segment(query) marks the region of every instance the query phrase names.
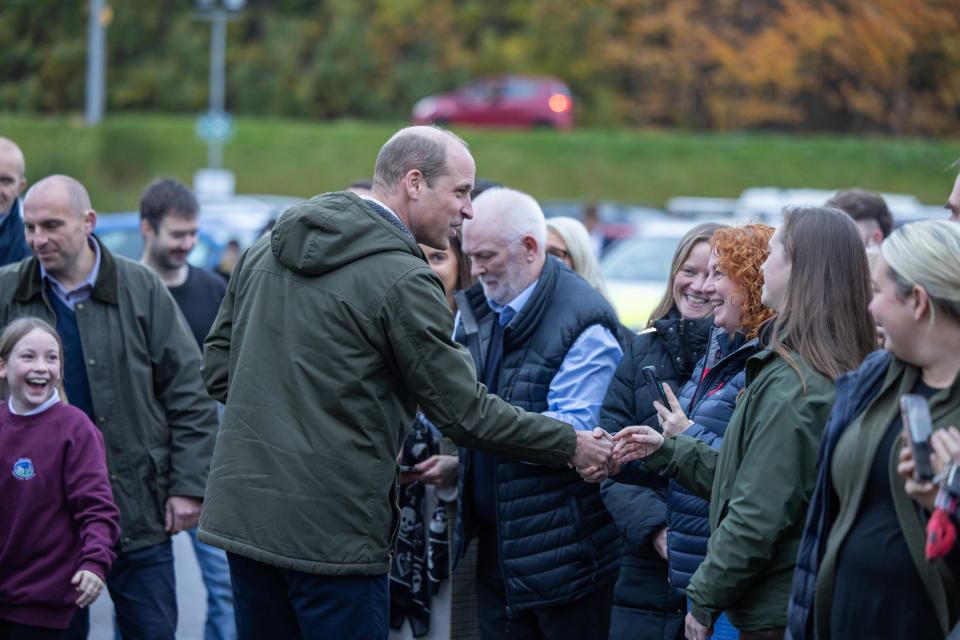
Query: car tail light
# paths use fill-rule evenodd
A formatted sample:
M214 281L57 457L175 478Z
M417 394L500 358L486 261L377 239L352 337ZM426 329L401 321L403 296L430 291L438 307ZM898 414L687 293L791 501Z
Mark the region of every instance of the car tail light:
M569 110L571 105L570 99L565 95L558 93L550 96L548 103L550 110L556 113L563 113Z

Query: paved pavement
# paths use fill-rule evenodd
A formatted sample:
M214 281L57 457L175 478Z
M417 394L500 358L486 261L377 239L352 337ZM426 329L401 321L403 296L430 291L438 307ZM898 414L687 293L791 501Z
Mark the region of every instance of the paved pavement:
M173 537L178 606L178 615L177 640L203 640L203 630L206 617L207 595L189 536L184 532ZM101 596L91 609L91 627L88 640L114 640L112 616L113 606L106 588Z

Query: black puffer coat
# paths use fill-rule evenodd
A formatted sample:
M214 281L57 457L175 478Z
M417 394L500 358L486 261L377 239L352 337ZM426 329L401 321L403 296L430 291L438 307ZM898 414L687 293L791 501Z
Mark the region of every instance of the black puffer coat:
M667 579L667 564L653 548L652 538L666 523L665 493L667 480L639 469L639 463L630 463L612 480L605 481L601 494L621 533L622 554L620 572L615 588L610 639L664 640L676 638L683 625L683 599L670 585ZM656 365L660 379L677 389L689 378L696 364L705 352L713 323L712 319L681 319L675 310L669 316L654 323L654 327L642 332L626 345L623 357L607 392L601 414L601 427L613 433L628 425L645 424L658 428L652 396L646 386L641 373L643 366Z

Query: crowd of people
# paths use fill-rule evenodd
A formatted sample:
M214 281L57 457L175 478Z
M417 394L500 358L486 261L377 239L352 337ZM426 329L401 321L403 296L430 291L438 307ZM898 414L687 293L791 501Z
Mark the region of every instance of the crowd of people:
M825 204L787 207L777 225L703 223L690 229L673 254L667 287L643 331L623 328L606 296L593 237L578 219L545 217L534 197L504 185L479 184L467 142L437 127L407 127L381 147L371 180L294 205L237 260L229 280L186 262L197 236L198 204L188 187L165 177L145 186L140 205L144 251L139 263L114 255L96 237L96 214L84 185L67 175L46 176L27 188L25 158L15 143L0 137L0 279L0 576L0 640L86 638L90 606L106 587L113 602L118 639L175 638L177 608L171 534L190 532L208 595L206 639L315 638L589 638L622 640L960 638L960 265L960 175L948 199L949 219L915 222L897 227L881 196L861 189L842 191Z

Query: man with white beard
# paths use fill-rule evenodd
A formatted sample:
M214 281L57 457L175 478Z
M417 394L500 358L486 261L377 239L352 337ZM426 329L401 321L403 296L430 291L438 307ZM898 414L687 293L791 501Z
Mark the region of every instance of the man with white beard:
M479 379L492 392L516 406L568 422L578 430L590 430L597 425L604 395L622 354L616 314L601 294L554 256L546 256L546 225L541 209L532 197L511 189L495 188L483 192L474 202L474 217L463 223L463 250L472 259L472 272L480 281L457 296L459 315L455 336L472 354ZM522 637L607 637L612 599L612 586L619 569L618 533L601 500L598 485L585 483L572 469L553 469L460 449L460 500L454 551L459 559L472 537L478 538L477 597L482 638Z

